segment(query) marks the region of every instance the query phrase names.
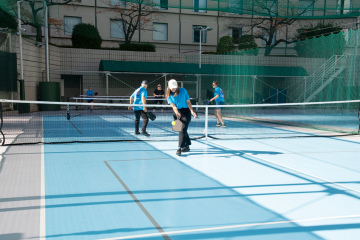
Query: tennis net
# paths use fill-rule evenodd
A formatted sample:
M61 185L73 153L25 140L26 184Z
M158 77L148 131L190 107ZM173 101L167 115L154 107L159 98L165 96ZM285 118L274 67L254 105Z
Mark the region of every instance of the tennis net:
M135 134L135 116L132 110L128 110L129 104L116 104L60 102L21 101L13 100L0 100L1 110L1 141L2 145L33 143L101 142L106 141L148 141L152 140L159 141L178 140L178 132L173 132L171 122L174 120L171 105L147 105L148 112L152 112L157 116L154 121L149 120L147 131L151 137ZM189 126L188 132L192 139L204 138L223 139L249 139L303 137L350 135L359 134L359 122L360 100L352 101L308 103L239 105L222 105L220 111L226 126L215 126L217 122L215 115L217 105L193 105L194 110L198 113L198 118L193 118ZM142 120L140 120L140 131L142 126Z

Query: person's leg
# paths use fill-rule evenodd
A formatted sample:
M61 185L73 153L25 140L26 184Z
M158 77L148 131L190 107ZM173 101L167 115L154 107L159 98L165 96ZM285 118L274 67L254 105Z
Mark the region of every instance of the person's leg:
M95 101L91 100L89 102L91 103L90 107L91 113L93 109L93 107L92 103Z
M134 111L135 115L135 133L139 133L139 129L140 117L140 111Z
M222 124L223 126L224 124L224 122L221 115L221 108L220 108L218 109L217 110L217 116L218 114L217 118L219 122L220 121Z
M217 123L216 124L215 126L220 126L220 123L218 115L218 110L216 107L214 110L214 114L216 118Z
M149 120L148 119L147 113L142 110L139 111L143 120L142 131L140 132L145 133L146 133L146 128Z
M182 148L189 147L187 146L191 145L191 141L187 131L188 130L188 126L191 120L191 113L189 109L185 109L187 110L182 110L181 115L180 121L183 123L181 130L179 134L179 147Z

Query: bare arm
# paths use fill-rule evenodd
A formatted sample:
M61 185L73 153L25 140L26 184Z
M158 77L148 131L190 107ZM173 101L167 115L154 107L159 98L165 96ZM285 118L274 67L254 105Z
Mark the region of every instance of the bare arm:
M133 98L134 97L130 96L130 104L133 104ZM131 110L132 110L132 106L129 106L128 109Z
M146 100L144 96L142 96L141 101L142 99L142 104L145 105L146 105ZM147 110L146 106L144 106L143 111L146 112L147 112Z
M197 115L193 110L192 105L190 100L189 98L186 102L188 106L188 107L190 110L192 114L196 119Z
M217 95L211 99L210 98L210 102L218 98L220 96L218 95Z
M170 103L170 105L171 105L176 116L179 118L181 117L181 115L176 106L174 103Z

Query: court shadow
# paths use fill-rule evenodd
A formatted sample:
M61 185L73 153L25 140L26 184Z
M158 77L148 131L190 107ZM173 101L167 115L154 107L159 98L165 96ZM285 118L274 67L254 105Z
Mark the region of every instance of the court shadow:
M23 238L21 233L13 233L9 234L0 234L0 239L3 240L19 240L23 239Z

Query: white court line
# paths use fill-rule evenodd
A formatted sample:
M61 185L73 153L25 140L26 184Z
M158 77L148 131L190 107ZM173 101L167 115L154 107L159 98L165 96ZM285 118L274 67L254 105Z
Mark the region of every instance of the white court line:
M289 169L296 172L316 178L327 182L341 187L355 192L360 193L360 190L359 190L352 188L346 186L329 180L321 177L316 176L312 174L307 173L293 168L286 166L282 164L277 163L267 159L265 159L259 156L257 156L254 158L260 159L264 161L268 162L281 167ZM250 154L247 153L230 147L222 145L218 143L212 143L235 151L238 151L245 154L242 155L246 155L254 157Z
M41 144L41 182L40 209L40 226L39 239L46 239L46 213L45 209L46 205L45 200L45 175L44 156L44 144Z
M145 237L149 237L167 235L182 234L186 233L199 232L205 232L218 230L231 229L248 227L257 226L262 226L279 224L292 223L307 222L311 221L328 220L335 219L356 218L360 218L360 215L349 215L345 216L324 217L320 218L302 219L297 220L279 221L274 222L256 223L244 224L238 225L234 225L219 227L208 228L196 229L186 230L174 231L159 233L144 234L140 235L136 235L121 237L110 238L102 239L98 239L101 240L113 240L132 239Z

